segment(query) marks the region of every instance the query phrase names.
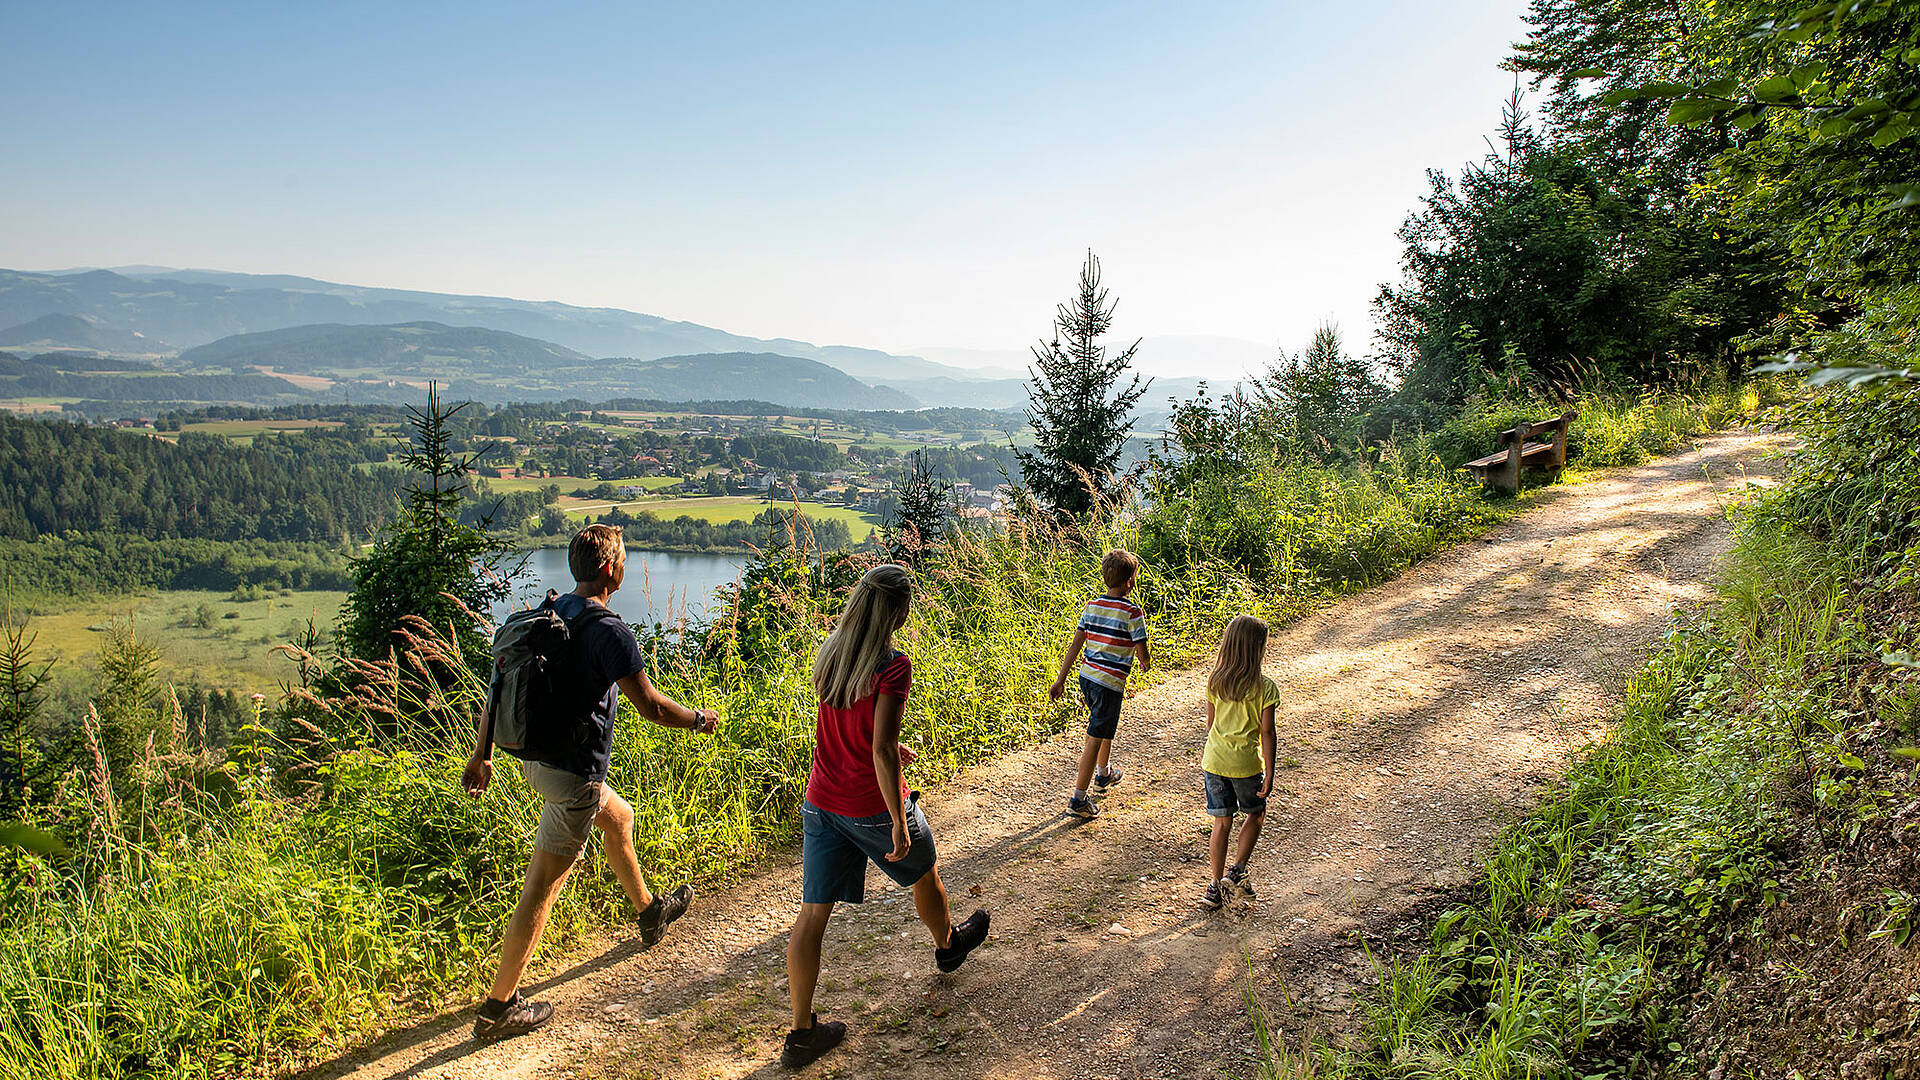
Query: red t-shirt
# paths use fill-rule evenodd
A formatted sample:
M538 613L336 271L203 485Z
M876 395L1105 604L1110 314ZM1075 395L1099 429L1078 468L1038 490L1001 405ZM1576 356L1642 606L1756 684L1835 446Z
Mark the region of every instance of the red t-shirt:
M911 663L906 654L895 652L882 666L869 693L846 709L835 708L823 701L819 704L815 749L805 799L824 811L851 817L873 816L889 812L875 773L872 748L875 703L878 693L898 697L904 706L912 684ZM903 777L901 794L904 805L906 789Z

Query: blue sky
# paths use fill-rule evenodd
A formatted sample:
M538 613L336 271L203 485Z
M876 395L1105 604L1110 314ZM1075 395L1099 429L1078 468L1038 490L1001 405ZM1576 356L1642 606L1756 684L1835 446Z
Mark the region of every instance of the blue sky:
M746 333L896 349L927 345L1017 350L1044 333L1089 246L1101 255L1126 335L1218 334L1297 350L1319 321L1334 319L1364 352L1371 295L1398 271L1394 230L1425 189L1424 170L1478 157L1513 78L1497 66L1523 32L1523 3L726 4L523 6L491 4L34 5L0 0L0 26L14 45L0 71L0 267L150 264L298 274L350 282L624 307Z

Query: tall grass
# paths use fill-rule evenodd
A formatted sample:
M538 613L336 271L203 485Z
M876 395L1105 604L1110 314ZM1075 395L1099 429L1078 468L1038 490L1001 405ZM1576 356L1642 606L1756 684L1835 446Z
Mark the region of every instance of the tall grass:
M387 1018L479 989L528 857L538 801L504 757L488 796L471 800L457 783L484 687L451 659L450 631L415 624L402 655L382 664L349 663L299 654L307 681L225 761L194 757L163 741L137 768L137 806L119 806L127 792L78 778L44 815L77 850L70 860L19 854L0 911L0 1074L57 1077L227 1076L270 1072L296 1056L326 1053ZM920 555L913 617L896 640L915 662L905 733L920 753L911 778L923 786L983 758L1062 729L1072 707L1047 703L1045 689L1085 600L1100 591L1099 558L1112 545L1147 556L1140 594L1160 658L1171 667L1207 654L1226 619L1243 611L1281 617L1388 577L1504 512L1440 460L1426 440L1409 440L1360 463L1328 466L1273 455L1238 470L1196 469L1183 487L1163 484L1144 510L1111 508L1105 524L1079 536L1020 520L994 532L967 531ZM608 779L636 808L636 844L648 877L663 882L734 875L767 849L791 841L810 758L814 716L810 658L871 555L822 555L799 531L758 562L713 627L647 637L651 673L668 693L725 717L712 739L658 728L622 714ZM590 858L555 910L549 942L626 915L622 894L600 860ZM1524 978L1508 994L1536 991Z

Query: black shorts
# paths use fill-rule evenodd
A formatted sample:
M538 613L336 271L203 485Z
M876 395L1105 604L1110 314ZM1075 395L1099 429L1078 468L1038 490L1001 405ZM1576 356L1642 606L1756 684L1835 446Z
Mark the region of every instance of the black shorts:
M1088 708L1089 716L1087 733L1091 738L1110 739L1115 737L1124 695L1123 691L1111 689L1082 675L1079 680L1080 689Z

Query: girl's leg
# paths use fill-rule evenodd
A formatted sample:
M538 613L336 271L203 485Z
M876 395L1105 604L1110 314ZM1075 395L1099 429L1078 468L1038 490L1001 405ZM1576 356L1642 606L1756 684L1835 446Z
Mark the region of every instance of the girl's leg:
M793 1030L804 1030L811 1026L812 1004L821 964L821 948L827 923L833 908L832 903L818 904L803 903L791 933L787 955L787 967L794 1018Z
M1209 883L1220 881L1225 875L1226 856L1232 824L1232 818L1229 814L1212 817L1213 822L1210 849L1212 875Z
M1265 809L1248 815L1240 831L1234 859L1234 864L1243 866L1247 863L1264 824Z
M917 914L932 935L936 948L947 948L952 927L948 898L936 866L918 880L911 889Z

